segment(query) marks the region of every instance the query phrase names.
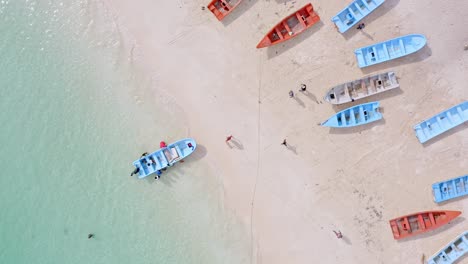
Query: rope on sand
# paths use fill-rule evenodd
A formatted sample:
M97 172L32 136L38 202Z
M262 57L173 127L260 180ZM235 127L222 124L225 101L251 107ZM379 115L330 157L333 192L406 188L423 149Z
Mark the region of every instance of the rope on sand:
M251 244L250 263L253 264L254 252L253 229L253 222L254 204L256 195L257 185L259 175L260 165L260 129L261 101L261 97L262 75L262 53L259 52L259 58L258 73L259 77L258 90L258 100L257 129L257 165L255 181L253 191L251 202L250 223L250 236Z

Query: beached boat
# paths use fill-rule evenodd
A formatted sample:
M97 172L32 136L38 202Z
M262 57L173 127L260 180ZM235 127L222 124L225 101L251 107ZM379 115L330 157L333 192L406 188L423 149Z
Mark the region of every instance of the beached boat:
M332 104L341 104L351 102L360 99L368 97L372 95L381 93L389 90L394 89L399 87L399 83L396 76L394 72L385 72L387 73L378 74L366 77L356 80L335 86L336 87L331 88L324 97L324 100Z
M212 0L207 6L210 11L214 14L219 21L223 20L224 18L225 17L229 14L240 4L242 0Z
M439 203L456 198L468 195L468 175L464 175L466 176L462 176L444 181L435 183L432 185L434 201L437 203Z
M379 102L370 102L348 108L337 113L327 120L320 124L323 126L332 127L338 128L351 127L367 124L381 119L382 115L379 111Z
M465 231L434 255L428 259L427 264L453 264L464 256L468 251L468 231Z
M422 144L433 138L439 135L468 121L468 101L465 101L446 110L414 126L414 130L418 139Z
M345 32L352 27L362 19L373 11L385 2L385 0L355 0L331 19L333 23L334 22L341 34Z
M452 220L460 215L462 213L459 211L427 211L404 216L390 220L390 225L395 239L400 239L416 235L430 231L440 227L448 223Z
M303 32L312 26L320 20L320 18L313 8L312 4L308 3L303 7L298 10L285 18L271 29L259 43L256 48L262 48L274 45L283 42L292 38Z
M425 46L427 41L424 35L418 34L412 34L403 36L372 45L360 48L355 50L355 55L356 55L359 67L361 68L388 61L408 55L416 52Z
M175 142L159 149L152 153L144 155L137 160L133 162L135 169L132 174L138 174L138 178L143 178L172 165L192 154L196 148L197 145L194 139L186 138Z

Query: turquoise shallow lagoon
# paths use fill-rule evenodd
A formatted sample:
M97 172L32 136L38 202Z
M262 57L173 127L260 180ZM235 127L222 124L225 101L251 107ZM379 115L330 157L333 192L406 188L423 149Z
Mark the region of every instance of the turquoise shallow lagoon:
M105 18L97 20L92 17L97 15L89 1L57 1L8 0L0 2L0 122L0 159L1 163L0 192L0 263L246 263L249 259L246 235L233 217L223 209L215 173L203 160L203 152L164 175L159 183L151 179L139 180L129 177L131 162L143 152L156 149L161 139L169 141L187 136L188 129L183 125L183 110L173 106L163 95L153 95L150 88L153 83L133 69L122 54L119 37ZM96 234L94 238L87 239L88 233ZM155 100L140 100L147 97Z

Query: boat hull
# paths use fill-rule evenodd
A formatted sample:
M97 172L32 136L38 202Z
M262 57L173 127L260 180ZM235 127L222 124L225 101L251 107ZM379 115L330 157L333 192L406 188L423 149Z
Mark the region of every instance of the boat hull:
M444 181L435 183L432 186L434 201L437 203L445 202L446 201L467 195L468 195L468 175L463 176Z
M380 103L378 102L364 103L366 104L357 105L341 111L337 113L331 117L327 120L321 123L322 126L338 128L351 127L367 124L382 119L382 114L378 111Z
M365 98L370 96L384 92L390 90L398 88L400 86L396 76L394 72L385 72L387 73L378 74L366 77L356 80L342 84L336 86L330 89L324 97L324 100L332 104L342 104Z
M262 48L267 47L281 43L290 39L298 35L318 22L320 18L313 8L312 4L308 3L303 7L298 10L285 18L271 29L259 43L258 42L257 48Z
M207 6L207 7L215 16L219 21L221 21L235 9L242 1L243 0L212 0Z
M355 0L331 19L338 29L341 34L345 32L355 25L361 20L372 12L385 2L385 0Z
M399 58L416 52L423 48L426 45L427 41L425 36L420 34L411 34L409 35L403 36L372 45L360 48L355 50L355 54L360 68L366 67Z
M416 136L420 142L420 143L424 143L437 136L468 121L468 100L462 103L454 106L414 126L414 129Z
M438 252L432 256L428 259L427 264L454 264L464 256L468 251L468 231L465 231L460 235L449 243L443 248Z
M448 223L452 220L459 216L462 213L459 211L425 211L427 212L422 212L400 217L389 221L393 235L396 240L401 239L413 236L427 232L438 228Z
M190 138L186 138L167 145L167 147L162 148L154 152L141 157L133 162L133 164L138 171L138 178L143 178L155 173L159 170L164 169L173 165L181 160L185 158L194 152L197 146L195 140Z

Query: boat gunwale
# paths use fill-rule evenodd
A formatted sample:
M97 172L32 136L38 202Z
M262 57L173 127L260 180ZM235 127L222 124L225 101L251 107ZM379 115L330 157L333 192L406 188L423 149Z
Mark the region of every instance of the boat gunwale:
M346 32L350 29L360 21L366 17L374 11L383 4L384 4L386 0L384 0L373 9L371 11L367 12L367 14L362 16L360 19L353 23L343 31L342 32L340 28L337 24L336 26L335 18L344 23L344 21L339 18L339 15L343 13L349 9L350 7L351 6L359 0L354 0L344 8L337 12L336 15L331 18L331 20L335 25L338 29L338 31L342 34ZM364 1L366 0L362 0Z
M308 3L303 6L292 13L291 13L283 18L269 30L268 31L256 46L257 49L264 48L278 44L291 39L298 35L302 33L309 28L318 23L321 19L317 12L315 10L312 4L313 3ZM263 44L267 38L269 40L268 36L276 30L278 26L282 25L284 23L289 19L294 16L301 11L307 11L309 5L311 10L310 15L311 16L315 15L318 19L318 20L311 24L307 26L307 25L301 30L295 33L288 38L283 37L279 35L278 34L279 39L275 42L270 41L270 43ZM300 24L301 21L298 19Z
M395 76L396 84L395 82L395 87L389 88L385 88L384 90L366 95L358 98L353 98L351 99L359 100L378 94L385 92L389 90L396 89L400 87L400 84L397 77L395 72L393 71L386 71L388 72L384 72L375 74L370 74L366 75L359 79L355 79L351 81L346 82L336 85L332 87L328 90L323 98L323 99L331 104L336 105L347 104L345 103L353 102L352 100L341 102L333 102L329 100L329 96L333 90L337 88L341 89L341 87L345 86L345 85L354 83L355 82L370 79L373 77L382 76L380 75L389 76L392 74ZM343 88L343 90L345 89L347 88Z

